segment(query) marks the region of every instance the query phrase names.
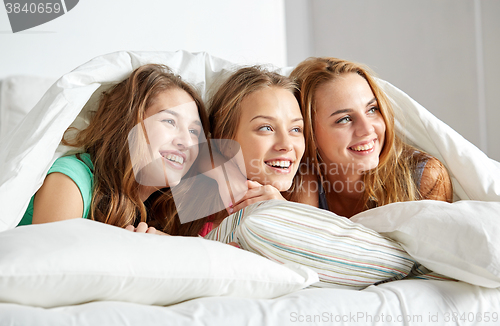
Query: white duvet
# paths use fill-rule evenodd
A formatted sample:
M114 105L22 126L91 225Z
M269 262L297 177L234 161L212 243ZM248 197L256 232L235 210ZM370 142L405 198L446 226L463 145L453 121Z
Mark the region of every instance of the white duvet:
M325 312L332 312L334 316L348 316L352 313L364 312L373 318L377 315L405 316L420 315L424 324L474 324L500 310L500 296L497 288L500 284L500 209L500 163L490 159L477 148L438 119L400 90L385 81L379 81L395 105L398 132L410 142L441 160L449 169L453 184L456 203L450 204L427 201L392 204L358 214L353 220L399 241L413 258L435 271L469 283L408 280L373 286L361 291L351 291L332 289L303 290L277 299L270 300L213 298L197 299L165 308L114 302L96 302L78 306L46 309L0 303L0 325L16 319L16 324L58 325L77 323L83 325L108 324L151 324L168 319L174 324L242 324L243 320L255 325L307 324L303 318ZM235 67L232 63L201 53L178 52L118 52L98 57L60 78L12 132L2 138L0 148L0 232L12 229L18 224L32 196L42 184L44 176L54 160L66 151L59 143L66 128L73 123L79 126L85 126L84 113L96 103L93 94L98 88L124 79L132 70L145 63L162 63L171 67L204 94L220 70ZM452 319L452 313L468 313L462 321ZM434 314L438 314L439 323L433 322ZM395 325L412 323L393 321ZM359 324L378 323L374 321Z

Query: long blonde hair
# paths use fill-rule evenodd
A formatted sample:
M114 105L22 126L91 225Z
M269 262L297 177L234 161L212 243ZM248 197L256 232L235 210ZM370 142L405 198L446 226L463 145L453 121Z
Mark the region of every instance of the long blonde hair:
M157 64L149 64L140 67L133 71L129 77L101 95L98 108L94 114L88 127L78 132L74 138L66 140L69 131L73 129L69 127L62 144L81 148L90 155L94 168L94 186L90 211L90 219L122 227L143 221L169 234L196 235L203 225L204 220L199 220L181 225L177 213L171 192L169 188L158 191L147 200L152 204L148 210L140 198L138 190L139 185L136 181L130 157L128 142L128 135L132 128L143 121L146 109L152 105L158 94L169 89L178 88L187 92L195 100L204 131L208 132L208 119L204 105L200 97L193 88L183 81L166 66Z
M277 73L267 70L261 66L242 67L235 72L220 86L212 97L209 103L209 117L212 139L232 139L236 136L241 114L241 103L244 98L254 92L266 88L274 87L284 89L294 93L297 89L296 84L290 79ZM283 197L289 200L297 201L298 195L298 191L302 182L302 176L297 172L293 179L292 186L286 191L282 192Z
M396 202L422 199L414 178L414 172L420 157L427 157L426 154L405 143L396 135L393 109L385 94L375 81L369 69L359 64L340 59L323 57L324 58L309 58L299 64L289 76L298 83L300 92L295 93L300 102L305 125L304 131L306 142L306 151L305 155L322 175L326 172L321 170L322 162L317 150L318 148L314 135L314 123L316 116L316 100L315 95L318 87L347 73L355 73L364 78L371 89L378 103L380 111L386 126L385 141L379 157L379 163L377 167L364 174L364 182L365 188L363 201L365 209Z

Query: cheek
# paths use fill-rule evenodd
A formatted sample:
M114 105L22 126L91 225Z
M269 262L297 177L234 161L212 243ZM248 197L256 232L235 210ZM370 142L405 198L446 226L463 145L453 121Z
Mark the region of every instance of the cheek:
M251 146L242 146L242 151L244 159L245 164L245 168L247 172L250 176L252 174L256 175L256 171L260 170L260 165L261 158L258 151L255 147Z
M303 155L305 151L305 141L303 137L300 138L296 140L295 147L294 145L297 155L297 159L300 159Z
M150 127L146 129L148 139L151 145L156 145L154 144L160 145L166 143L171 137L172 139L171 134L170 135L167 129L161 126L150 126Z
M198 156L199 152L199 148L197 147L200 145L195 145L192 148L191 152L190 150L190 162L191 164L195 161Z
M261 150L263 143L262 145L262 140L261 140L256 137L252 137L251 135L246 137L245 136L242 140L238 139L234 139L239 143L244 159L245 159L245 163L252 161L250 160L260 159L262 155L261 156L262 150Z
M386 126L384 121L382 117L376 127L377 133L380 140L380 144L383 146L385 142Z
M345 140L345 133L340 130L326 127L325 128L319 129L316 135L316 144L320 150L326 153L335 151L338 148L344 148Z

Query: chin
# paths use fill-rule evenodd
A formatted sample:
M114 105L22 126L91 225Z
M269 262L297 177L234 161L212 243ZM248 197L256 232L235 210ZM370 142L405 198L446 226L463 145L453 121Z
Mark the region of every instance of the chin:
M181 177L178 175L171 175L167 174L166 177L166 181L167 187L173 187L177 186L180 182L181 181Z
M175 180L177 181L171 182L169 181L167 185L168 188L171 188L177 186L180 182L180 180Z

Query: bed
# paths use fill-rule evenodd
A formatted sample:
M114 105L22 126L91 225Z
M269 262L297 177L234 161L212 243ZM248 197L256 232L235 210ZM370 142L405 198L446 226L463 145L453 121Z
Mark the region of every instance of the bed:
M318 287L318 273L309 268L291 264L279 264L258 254L201 238L188 239L137 234L93 221L77 220L16 228L31 197L40 186L51 163L69 149L58 144L67 126L85 127L88 111L94 108L99 92L124 77L139 65L153 62L167 64L205 95L211 88L220 72L233 69L238 65L206 54L179 52L117 52L98 57L57 79L28 76L14 76L2 80L0 86L0 254L0 325L312 325L499 325L500 302L500 166L404 93L386 81L378 80L396 108L397 130L406 140L441 160L449 169L454 188L454 204L426 201L392 204L361 213L351 218L352 225L395 242L416 262L443 277L435 279L411 277L359 287L341 286ZM305 207L290 207L292 216ZM278 68L286 75L292 68ZM318 214L311 208L312 219Z

